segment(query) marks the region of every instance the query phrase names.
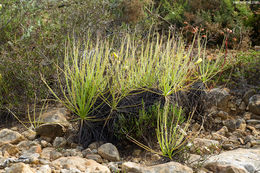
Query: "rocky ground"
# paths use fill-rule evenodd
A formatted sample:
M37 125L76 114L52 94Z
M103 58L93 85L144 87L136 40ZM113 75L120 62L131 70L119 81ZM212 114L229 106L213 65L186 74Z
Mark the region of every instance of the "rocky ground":
M215 88L207 92L206 112L203 123L193 122L189 134L195 134L190 140L188 144L190 148L186 154L187 158L183 164L174 161L166 162L159 162L164 159L156 154L151 154L146 158L147 152L137 147L132 149L131 155L126 157L121 155L122 151L118 150L115 145L103 142L95 142L89 145L88 148L83 148L71 140L75 134L72 126L67 119L69 113L63 108L54 108L41 115L41 122L45 122L35 128L22 130L19 125L8 129L4 128L0 130L0 172L13 173L79 173L83 172L87 173L124 172L149 173L189 173L193 172L206 173L210 172L219 173L260 173L260 94L253 89L241 92L233 92L226 88ZM152 165L147 163L162 163Z

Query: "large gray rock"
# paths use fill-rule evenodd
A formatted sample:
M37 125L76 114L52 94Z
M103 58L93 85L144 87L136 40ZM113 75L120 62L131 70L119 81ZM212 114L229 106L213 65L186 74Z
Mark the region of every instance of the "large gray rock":
M42 123L40 126L36 127L36 134L37 136L41 136L48 137L53 139L58 136L63 136L67 129L71 127L71 124L67 121L66 116L70 113L64 108L56 108L42 114L38 119L39 122Z
M190 168L179 163L175 162L170 162L163 164L161 164L153 166L146 166L142 165L132 162L126 162L122 164L122 172L133 173L193 173L193 170Z
M98 163L96 161L82 158L80 157L75 156L71 157L62 157L52 162L53 165L60 168L61 169L68 169L66 170L73 169L77 169L83 172L90 173L96 173L94 172L103 173L110 173L110 172L109 168Z
M214 172L217 172L230 173L225 171L230 169L230 172L237 172L254 173L258 171L256 170L260 170L260 148L256 149L238 149L230 151L227 151L215 156L210 157L204 164L204 167Z
M249 102L249 106L248 104L249 108L249 111L255 114L260 115L260 94L255 94L257 95L252 95L254 96L250 97Z
M98 154L103 157L103 158L108 160L111 161L119 161L120 159L119 153L117 149L114 145L110 143L108 143L101 145L98 149Z
M21 134L15 131L14 131L7 129L2 129L0 132L0 146L2 146L9 143L12 144L16 144L21 141L25 139Z

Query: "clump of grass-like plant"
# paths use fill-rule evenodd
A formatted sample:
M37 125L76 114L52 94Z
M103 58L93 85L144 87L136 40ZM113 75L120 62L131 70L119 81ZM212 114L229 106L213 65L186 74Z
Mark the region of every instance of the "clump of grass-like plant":
M169 106L169 101L166 100L164 107L162 111L160 109L158 110L157 127L156 131L158 143L159 143L161 151L163 156L170 157L168 158L172 159L174 155L181 151L183 149L188 138L187 131L190 124L190 122L192 115L191 117L190 115L183 128L183 108L176 105L171 108L170 104Z
M170 36L166 38L157 34L150 34L148 40L137 41L133 36L127 35L122 38L118 45L114 45L113 41L103 40L105 41L98 40L95 44L89 39L81 44L78 42L68 40L64 61L64 68L57 67L62 73L65 79L59 78L61 91L62 89L63 97L62 99L53 91L45 80L43 80L55 97L69 109L76 114L81 122L97 121L104 122L103 127L100 132L96 129L96 133L102 133L106 125L118 115L130 113L135 116L138 116L138 109L147 109L142 107L142 101L148 106L154 105L157 101L164 100L164 109L163 113L158 113L157 129L157 136L164 155L171 157L173 152L177 146L181 146L184 136L180 131L179 120L173 121L178 123L171 126L165 122L168 116L168 109L172 103L178 104L178 100L170 101L173 96L180 91L188 90L190 85L199 80L206 82L216 73L211 72L212 67L206 58L201 59L201 50L194 55L195 40L188 50L182 39ZM183 114L182 108L175 107L173 111L174 116L178 118L180 111ZM221 61L215 61L213 67L216 69ZM151 97L155 100L146 100ZM199 51L203 46L198 46ZM171 128L164 132L165 128ZM186 131L186 127L181 130ZM130 139L134 142L134 137ZM145 149L151 150L144 146ZM142 98L145 95L146 99ZM137 144L142 145L136 141ZM151 95L146 93L152 93Z
M62 84L62 80L63 79L59 78L60 85L63 95L64 99L62 99L52 90L44 79L43 80L54 96L70 110L76 114L82 120L89 120L90 117L88 116L93 110L99 107L93 107L101 93L103 93L107 86L107 81L104 75L107 66L109 53L109 48L107 43L98 43L95 45L89 40L84 43L84 49L85 50L81 51L81 47L79 43L70 41L68 42L64 60L64 69L59 68L63 73L65 80L65 88Z

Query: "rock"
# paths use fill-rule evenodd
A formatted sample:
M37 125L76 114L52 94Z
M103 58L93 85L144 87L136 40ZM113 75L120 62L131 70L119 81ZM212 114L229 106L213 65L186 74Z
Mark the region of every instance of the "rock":
M60 173L82 173L79 169L73 168L69 168L71 169L62 169L61 168Z
M179 163L175 162L170 162L163 164L161 164L153 166L149 166L149 167L135 163L131 162L126 162L122 164L122 172L140 173L159 173L157 172L164 173L193 173L192 169Z
M111 161L119 161L120 159L119 153L117 149L114 145L110 143L108 143L101 145L98 149L98 154L103 157L103 158L108 160Z
M3 145L0 149L0 151L4 152L2 153L6 152L11 156L15 156L18 152L19 154L19 150L17 146L7 143L8 144Z
M24 159L29 161L29 163L34 164L39 164L39 160L40 154L38 153L32 153L26 152L22 154L19 158L20 159Z
M55 150L54 150L50 152L50 160L55 160L63 156L62 153L59 152Z
M100 155L96 154L88 154L84 157L87 159L90 159L95 161L99 163L103 163L103 161Z
M217 163L210 163L212 164L208 164L205 168L209 170L214 172L225 173L247 173L247 171L246 170L242 168L238 168L230 165L225 165Z
M52 145L48 142L44 140L41 140L40 143L42 147L42 148L51 147Z
M251 119L252 113L248 112L245 112L243 115L244 120L248 120Z
M83 172L90 173L100 172L101 173L110 173L110 171L108 168L108 167L102 165L93 160L85 159L80 157L74 156L72 157L62 157L52 162L52 164L60 168L61 169L70 169L74 168L79 170Z
M10 167L11 168L6 169L6 173L34 173L34 172L27 164L21 163L16 163L14 164Z
M49 147L47 147L43 149L41 154L41 158L43 159L50 160L50 155L52 154L49 154L53 151L55 151L55 148Z
M249 101L250 97L251 97L256 94L256 91L253 89L248 90L245 94L244 93L243 100L247 106L249 103Z
M31 140L35 139L36 136L36 132L30 129L25 131L22 133L23 136L29 140Z
M38 169L36 173L51 173L52 171L49 165L42 165L39 169L39 171Z
M68 115L68 111L66 109L62 108L58 108L51 110L41 115L40 116L38 120L43 123L43 124L37 127L36 128L36 135L39 136L43 136L48 137L53 139L58 136L59 137L64 135L68 128L71 128L71 124L67 121L66 116Z
M24 136L23 136L19 133L18 132L7 129L4 129L0 130L0 147L4 145L4 144L8 144L8 143L12 144L16 144L23 140L24 140Z
M223 111L219 111L216 115L216 116L221 118L221 120L226 120L230 117L228 113Z
M245 102L241 102L240 106L239 104L239 109L243 111L247 110L246 109L246 103Z
M249 125L253 125L260 124L260 120L252 119L248 120L245 122Z
M217 107L226 112L230 111L229 110L228 105L230 98L231 100L231 95L229 94L229 90L226 88L215 88L213 89L212 89L207 93L207 97L206 95L208 101L206 102L208 103L207 107L209 108L216 105ZM212 104L214 105L211 105Z
M16 146L20 149L19 150L23 151L27 150L26 151L30 149L31 147L36 146L41 146L35 141L22 141Z
M82 153L83 157L87 157L85 156L89 154L93 154L93 153L90 148L88 148L82 151Z
M83 157L82 153L78 150L76 149L65 149L67 150L63 150L62 154L63 152L63 156L67 157L68 156L78 156Z
M230 132L232 132L236 130L238 128L239 128L242 122L242 120L241 119L233 120L229 119L231 120L227 120L222 123L227 127Z
M218 150L219 150L218 145L219 147L219 142L215 140L212 140L200 138L195 138L193 141L193 147L191 147L191 151L194 153L200 152L198 153L201 154L211 154L213 151Z
M255 125L255 128L260 130L260 124L256 124L258 125Z
M120 168L119 168L117 163L113 162L109 162L107 165L108 167L111 171L112 172L114 173L115 171L115 173L120 172L122 172Z
M97 142L94 142L88 145L88 148L92 149L90 150L97 149L102 145L105 143L101 141Z
M225 126L224 125L221 129L216 132L218 134L223 136L227 136L226 135L228 132L228 128Z
M260 154L260 150L259 148L257 149L238 149L221 153L221 154L210 157L204 164L204 167L214 172L228 173L230 173L225 171L230 169L230 172L245 172L245 173L250 172L250 173L257 172L260 168L260 160L259 162Z
M134 149L132 155L135 157L141 156L140 155L142 151L143 150L138 149Z
M58 148L62 148L66 146L67 142L65 138L63 137L56 137L53 143L53 147Z
M254 96L250 97L248 107L249 105L249 111L255 114L260 115L260 94L255 94L257 95L252 95Z
M251 130L253 135L254 136L258 136L260 133L260 132L257 131L255 127L247 125L247 128Z
M191 154L187 155L189 156L185 163L187 163L187 164L192 166L197 165L203 160L201 156L196 154Z

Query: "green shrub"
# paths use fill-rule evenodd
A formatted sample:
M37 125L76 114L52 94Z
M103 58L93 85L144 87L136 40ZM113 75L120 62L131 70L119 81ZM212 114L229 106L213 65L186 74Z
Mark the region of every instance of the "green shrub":
M82 38L86 35L87 31L94 33L98 32L101 34L105 32L106 24L110 15L107 11L107 4L102 1L82 0L73 0L68 2L58 1L47 1L43 0L37 1L31 0L27 1L13 0L5 0L1 1L2 7L0 11L0 72L2 75L2 82L0 85L0 107L8 107L16 110L22 112L26 111L26 104L32 102L36 92L38 99L45 98L50 93L40 78L40 73L44 75L48 80L48 84L57 89L56 64L60 65L63 61L65 49L65 41L69 35L73 35Z

